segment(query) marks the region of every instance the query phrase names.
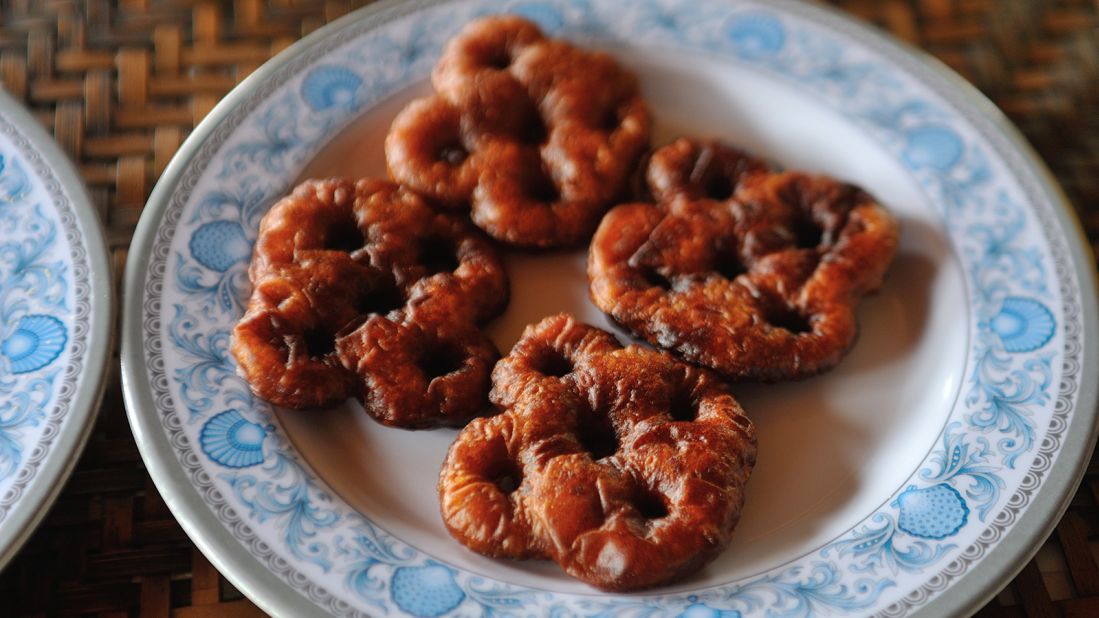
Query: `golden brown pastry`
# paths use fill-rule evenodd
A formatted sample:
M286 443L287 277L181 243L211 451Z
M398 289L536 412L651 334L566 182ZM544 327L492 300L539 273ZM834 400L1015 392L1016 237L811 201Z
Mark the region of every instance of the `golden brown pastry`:
M769 380L805 378L835 366L854 342L857 332L855 309L861 297L878 289L898 247L898 222L863 190L828 178L795 172L771 172L759 161L719 144L681 140L653 154L648 173L652 193L661 199L660 204L629 204L616 207L604 217L591 243L588 266L591 296L596 305L632 332L686 360L713 369L728 379Z
M232 350L241 372L258 396L278 405L300 409L328 406L354 396L361 398L367 411L380 422L409 428L461 424L486 411L490 372L499 352L478 327L503 311L508 299L508 281L496 249L472 226L458 217L433 211L418 195L387 181L330 179L303 183L271 209L261 223L250 272L254 287L246 314L233 332Z
M449 42L431 77L437 94L411 103L395 119L386 140L386 161L393 178L449 208L470 209L472 220L493 237L511 245L543 248L576 245L589 237L605 210L627 192L629 180L648 145L650 116L634 75L619 67L607 53L584 51L563 41L545 38L535 25L518 17L493 16L472 23Z
M637 346L620 347L610 334L580 323L566 315L556 315L527 328L521 340L494 371L492 399L506 410L496 417L475 420L463 429L450 449L440 477L439 490L444 521L453 536L474 551L494 557L554 559L569 574L603 590L628 591L669 583L704 567L727 546L740 515L746 483L757 458L754 428L723 384L706 371L680 363L666 354Z

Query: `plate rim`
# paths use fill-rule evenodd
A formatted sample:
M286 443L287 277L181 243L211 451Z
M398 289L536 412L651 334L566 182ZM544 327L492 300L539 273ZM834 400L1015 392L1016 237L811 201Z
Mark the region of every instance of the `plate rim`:
M80 227L87 255L91 314L85 360L78 389L74 392L68 412L57 436L36 472L34 482L28 485L0 527L0 572L10 563L44 518L62 491L81 457L92 431L102 403L115 339L113 327L118 304L114 288L114 269L109 258L105 232L86 188L73 163L52 137L20 102L4 89L0 87L0 115L7 116L54 174L63 192L70 197L73 215Z
M1062 442L1057 457L1021 519L980 561L990 567L971 569L913 613L918 616L967 615L975 613L995 597L1031 560L1062 519L1084 476L1099 437L1099 384L1093 381L1080 383L1076 409L1064 435L1070 438ZM1084 228L1071 201L1045 162L1018 128L995 103L946 64L916 46L869 25L856 21L832 5L818 5L821 14L829 23L845 22L874 44L898 51L897 59L911 61L913 69L921 69L941 80L980 114L979 118L968 118L972 123L984 122L1008 143L1035 175L1037 187L1055 207L1050 210L1065 235L1067 253L1072 260L1073 272L1080 291L1081 313L1082 368L1099 367L1099 350L1093 342L1099 328L1099 267ZM1086 425L1085 437L1071 442L1081 425ZM1067 454L1073 466L1057 465ZM780 4L795 3L799 0L775 0ZM962 581L974 592L963 592Z
M125 407L137 445L157 488L185 531L216 568L265 612L275 615L301 615L318 613L320 608L264 567L217 521L178 463L160 425L148 380L142 346L143 295L129 294L123 301L121 364ZM1035 175L1036 187L1052 204L1051 212L1064 236L1074 278L1079 288L1082 307L1082 367L1099 367L1099 349L1089 344L1099 330L1099 276L1087 237L1071 203L1050 171L1019 130L987 97L947 66L920 49L857 20L834 7L793 0L771 0L778 8L791 7L841 31L855 35L859 41L873 48L891 50L894 61L906 61L915 78L939 93L943 86L978 115L967 114L968 122L986 125L988 135L1000 137L1011 149L1002 155L1015 156ZM1080 383L1077 404L1056 459L1025 513L981 560L982 565L968 571L915 611L916 616L974 612L986 603L1025 566L1060 520L1081 481L1099 431L1099 382ZM325 40L353 27L371 24L375 29L394 19L455 0L383 0L344 16L303 38L262 65L225 96L187 138L160 177L144 209L130 245L130 256L146 256L151 250L174 189L188 165L214 131L263 82ZM141 289L148 272L144 259L129 259L126 265L123 289ZM1067 455L1073 466L1060 463Z

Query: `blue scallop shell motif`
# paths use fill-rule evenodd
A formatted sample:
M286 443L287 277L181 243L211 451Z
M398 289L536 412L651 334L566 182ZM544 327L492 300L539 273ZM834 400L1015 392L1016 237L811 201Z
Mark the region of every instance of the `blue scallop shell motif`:
M1044 304L1029 298L1009 297L1004 300L998 313L989 322L989 327L1000 339L1005 350L1012 353L1029 352L1040 348L1050 341L1055 331L1056 323L1053 314Z
M900 513L897 525L899 529L911 535L928 539L942 539L957 533L965 524L970 510L961 495L952 487L944 482L931 487L920 489L910 486L893 503L899 507Z
M251 254L252 248L240 224L234 221L221 220L206 223L195 230L189 242L189 248L193 257L204 266L218 272L225 272L235 264L248 258Z
M932 169L944 172L954 167L961 158L964 150L964 143L957 133L951 129L940 126L928 125L915 128L906 133L906 144L902 155L905 162L913 169Z
M554 33L564 25L564 17L557 7L544 3L525 3L512 8L509 12L526 18L534 22L544 31L549 34Z
M67 330L63 322L53 316L43 315L29 315L21 318L15 329L0 345L0 351L10 362L11 371L16 374L28 373L43 368L59 357L67 341Z
M315 110L320 111L339 106L343 107L350 106L355 100L356 94L362 84L362 78L348 68L335 65L323 65L312 69L304 79L301 86L303 99Z
M738 55L745 59L754 60L766 58L774 55L782 49L786 41L785 28L779 19L773 15L766 13L748 13L733 17L727 27L726 33Z
M246 420L238 410L230 409L217 414L206 422L201 431L199 439L202 450L210 459L228 468L244 468L263 463L262 445L267 433L264 427Z
M455 581L451 569L436 563L415 567L401 567L395 570L391 582L391 592L393 600L401 610L415 616L428 618L440 616L454 609L463 601L465 594Z

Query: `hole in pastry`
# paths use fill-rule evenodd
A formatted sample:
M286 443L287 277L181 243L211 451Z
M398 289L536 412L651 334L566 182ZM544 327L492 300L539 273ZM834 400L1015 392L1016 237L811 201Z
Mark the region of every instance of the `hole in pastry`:
M600 119L599 126L600 129L609 133L617 129L621 123L622 116L618 107L610 107L604 111Z
M453 243L446 239L434 237L429 237L422 240L419 246L418 260L425 269L425 277L440 273L451 273L459 267L459 263Z
M666 291L673 289L673 282L668 278L658 272L655 268L642 267L639 272L647 284L651 287L659 288Z
M725 201L732 197L734 190L734 186L732 180L724 174L718 173L712 173L706 175L703 180L703 189L707 197L716 201Z
M523 480L522 471L518 465L510 459L505 459L498 464L498 467L491 476L493 484L504 494L510 494L517 490Z
M764 318L768 323L777 328L781 328L795 334L807 333L812 331L812 327L807 317L781 303L775 303L765 309Z
M526 189L527 194L532 201L548 204L554 203L560 199L560 194L551 177L544 170L540 170L535 174L530 175Z
M486 64L487 67L497 70L506 70L512 63L512 58L507 49L496 49L488 58Z
M546 376L560 378L565 376L572 372L573 368L572 362L562 354L556 350L549 349L541 356L536 363L535 370Z
M810 248L815 248L821 244L823 237L823 231L821 227L806 217L798 219L793 226L792 230L796 241L796 246L803 249Z
M633 497L633 503L639 514L644 518L650 520L660 519L666 517L669 513L663 498L656 492L644 487L639 487L638 491Z
M580 418L580 422L577 431L577 436L583 448L589 453L592 460L596 461L611 456L617 452L619 445L617 437L608 417L604 414L589 412Z
M737 255L729 250L718 255L713 269L724 278L731 281L740 275L746 273L747 269L741 262Z
M668 412L673 420L688 422L696 420L698 415L698 407L688 392L678 390L672 394Z
M529 120L522 130L518 137L521 142L526 145L538 145L544 143L548 136L549 132L543 118L537 112L529 113Z
M331 333L321 329L312 329L304 332L302 336L302 340L305 346L307 354L312 358L318 359L328 355L335 351L335 338Z
M433 345L425 349L419 360L418 364L425 377L429 382L433 379L453 373L461 368L464 360L463 356L459 350L450 345L445 344Z
M355 310L361 314L375 314L384 315L394 310L402 308L404 304L404 299L397 288L391 285L384 285L375 290L361 295L355 305Z
M452 166L458 166L468 158L469 153L463 145L457 141L451 141L440 146L436 152L436 159L444 162Z
M365 245L365 239L358 227L353 217L346 220L340 221L330 226L325 233L324 248L328 250L342 251L350 253L359 249Z

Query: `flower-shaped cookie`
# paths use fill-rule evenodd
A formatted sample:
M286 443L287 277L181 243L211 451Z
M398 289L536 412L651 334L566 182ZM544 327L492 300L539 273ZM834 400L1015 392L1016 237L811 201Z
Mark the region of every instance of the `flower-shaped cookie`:
M868 194L857 188L828 178L796 172L773 172L753 157L721 145L680 140L653 153L647 179L658 204L625 204L612 209L602 220L590 247L588 270L591 298L610 317L646 340L689 361L713 369L726 378L769 381L807 377L835 366L853 343L857 334L855 310L860 298L878 289L898 248L898 222Z
M371 415L383 423L407 427L460 425L486 410L490 372L499 352L478 326L503 311L508 299L508 284L503 266L493 247L475 228L455 216L434 212L420 197L387 181L331 179L305 182L274 206L262 221L250 270L254 288L247 312L234 330L232 349L242 373L257 395L273 403L294 408L323 407L357 395Z
M392 178L450 208L470 208L472 220L493 237L509 244L532 247L574 246L589 237L605 210L626 192L629 179L648 146L650 117L634 76L617 65L607 53L583 51L563 41L545 38L535 25L518 17L497 16L475 21L449 42L431 77L437 94L411 103L395 119L386 140L386 159Z
M756 460L754 427L725 387L707 371L678 362L665 354L636 346L621 348L610 334L580 323L566 315L556 315L528 328L511 353L494 369L492 399L506 410L498 416L474 420L462 430L448 453L439 481L442 516L452 535L475 552L497 557L554 559L567 573L603 590L635 590L667 583L702 568L727 546L740 515L746 483Z

